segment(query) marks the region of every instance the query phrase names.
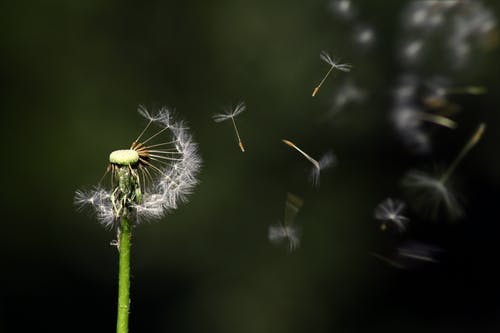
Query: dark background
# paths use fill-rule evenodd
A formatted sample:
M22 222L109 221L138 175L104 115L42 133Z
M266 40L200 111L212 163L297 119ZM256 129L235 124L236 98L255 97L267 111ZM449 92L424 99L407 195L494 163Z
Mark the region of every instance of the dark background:
M0 332L109 332L115 330L118 251L108 244L116 235L98 224L93 215L77 212L73 204L74 190L97 184L105 168L110 150L127 147L145 125L135 110L140 103L153 110L165 105L174 108L179 117L188 121L204 161L199 185L189 202L160 222L142 224L133 231L130 332L402 332L473 332L495 332L500 328L499 248L500 234L498 217L499 187L499 48L474 50L470 64L459 70L448 69L449 58L437 42L428 59L413 72L446 75L455 85L481 85L488 89L487 95L456 97L461 109L457 131L440 130L432 154L418 157L407 150L391 126L392 91L405 69L397 56L403 32L400 14L407 1L355 1L359 19L370 23L376 30L376 43L368 50L352 43L354 23L337 18L328 9L328 1L81 1L7 1L0 4L2 177L1 186L2 215L0 236ZM481 120L489 126L481 143L470 153L454 174L465 202L466 217L458 222L426 221L414 210L407 211L412 221L408 234L381 232L372 212L378 203L389 196L406 199L399 182L408 169L450 162ZM292 192L305 200L297 219L304 233L300 249L291 254L267 241L267 227L282 218L286 192ZM417 240L443 249L437 264L419 263L409 269L397 269L371 256L370 252L389 253L406 240ZM338 166L323 173L319 190L307 182L308 162L279 141L284 137L294 141L314 157L331 148L339 158ZM328 118L332 94L347 74L356 79L370 94L365 102ZM242 99L249 109L236 119L248 152L239 152L230 123L215 124L210 116ZM328 67L317 57L322 49L354 65L351 74L337 73L328 79L316 99L309 94ZM500 7L497 1L482 1L498 16Z

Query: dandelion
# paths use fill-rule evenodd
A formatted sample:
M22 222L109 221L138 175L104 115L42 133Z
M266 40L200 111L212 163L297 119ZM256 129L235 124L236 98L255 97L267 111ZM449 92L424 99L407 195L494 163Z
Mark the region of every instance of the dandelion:
M238 142L238 144L242 152L246 152L242 141L240 137L238 129L234 120L234 118L246 110L246 106L244 102L240 102L235 108L231 109L227 109L224 113L213 115L212 119L216 122L222 122L231 119L237 138Z
M443 204L451 219L456 219L463 215L462 208L456 196L449 185L450 177L459 164L468 153L480 140L485 130L486 126L483 122L478 127L470 139L465 145L455 159L443 173L438 178L421 171L412 171L407 174L403 181L403 185L409 189L417 197L417 204L428 208L430 207L431 217L436 218L438 211Z
M120 252L117 333L124 333L128 331L130 268L130 243L132 227L144 220L159 219L171 210L177 208L180 203L186 201L197 182L197 174L201 164L201 160L197 152L197 145L193 142L186 126L182 123L176 123L167 109L163 108L156 114L150 114L144 107L139 107L139 113L148 120L146 127L128 149L114 150L109 156L109 163L108 170L111 174L111 187L107 189L100 185L89 191L76 191L75 202L79 207L89 205L95 209L98 219L104 226L117 229L117 239L114 243ZM157 125L161 128L146 139L142 139L152 124ZM172 135L167 139L163 138L169 131Z
M376 207L374 214L375 218L382 221L381 228L383 230L385 230L389 224L393 225L399 232L403 232L406 230L406 226L409 221L409 219L402 214L406 206L404 202L395 199L387 198Z
M312 97L315 97L324 82L328 76L329 76L333 69L337 69L337 70L345 72L350 72L351 68L353 67L349 64L343 64L339 63L332 59L330 55L325 51L320 52L320 59L330 65L330 69L328 71L317 86L313 89Z
M284 212L284 222L279 221L278 224L270 226L268 232L268 237L271 242L275 244L280 244L284 241L288 241L288 246L289 252L293 252L300 244L300 232L297 227L295 223L295 218L303 204L303 200L300 198L290 193L287 193Z
M313 167L310 174L310 178L313 186L319 186L320 176L320 172L325 169L331 167L335 164L337 160L335 155L331 152L326 153L317 161L302 150L292 142L283 138L282 142L298 151L302 155L310 162L313 164Z

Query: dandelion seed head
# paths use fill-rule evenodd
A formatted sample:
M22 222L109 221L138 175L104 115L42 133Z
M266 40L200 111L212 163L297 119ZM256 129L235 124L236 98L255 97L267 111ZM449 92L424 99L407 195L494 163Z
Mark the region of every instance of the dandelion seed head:
M198 181L197 176L202 163L197 150L197 146L188 132L188 128L183 122L175 122L169 110L163 107L154 115L141 106L138 111L148 122L146 127L129 149L116 150L110 154L110 166L112 177L116 177L119 182L124 173L131 181L125 184L114 185L109 189L97 187L90 191L77 191L75 195L75 202L77 206L89 205L96 211L98 220L105 226L110 227L114 226L122 214L126 213L137 223L161 218L187 200L188 195L191 194ZM155 125L160 129L141 140L151 125Z
M109 162L113 164L126 165L130 165L138 163L139 159L139 155L136 150L130 149L124 149L120 150L116 150L109 154Z

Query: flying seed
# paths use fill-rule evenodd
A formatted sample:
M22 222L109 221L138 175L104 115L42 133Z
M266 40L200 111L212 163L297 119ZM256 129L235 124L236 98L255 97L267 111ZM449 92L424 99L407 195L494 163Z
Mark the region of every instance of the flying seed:
M319 186L320 171L324 169L333 166L336 162L336 156L332 152L328 152L322 156L320 160L318 161L306 153L291 141L285 139L281 139L283 143L296 150L302 155L310 162L314 165L311 172L311 180L314 186Z
M246 106L244 102L240 102L235 108L231 109L226 109L224 113L216 114L212 116L212 119L216 122L222 122L231 119L237 138L239 147L242 152L245 152L245 148L243 143L240 137L239 132L234 119L237 116L241 113L246 110Z
M268 233L268 237L271 242L275 244L279 244L286 240L288 243L289 252L293 252L300 244L300 231L298 227L295 223L295 218L303 204L303 200L301 198L290 193L287 193L284 212L284 219L282 223L280 220L278 224L269 226Z
M330 55L325 51L322 51L319 58L331 66L320 82L314 89L312 93L312 97L315 97L328 76L329 76L333 69L337 69L337 70L345 72L349 72L351 70L352 66L349 64L341 64L332 59Z

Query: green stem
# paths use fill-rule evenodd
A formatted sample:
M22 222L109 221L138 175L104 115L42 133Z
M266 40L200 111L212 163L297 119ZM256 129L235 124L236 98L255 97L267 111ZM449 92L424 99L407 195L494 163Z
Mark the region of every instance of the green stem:
M118 298L117 332L118 333L128 333L128 326L130 302L129 294L130 286L130 259L131 231L130 224L125 214L121 218L119 238L119 275Z

